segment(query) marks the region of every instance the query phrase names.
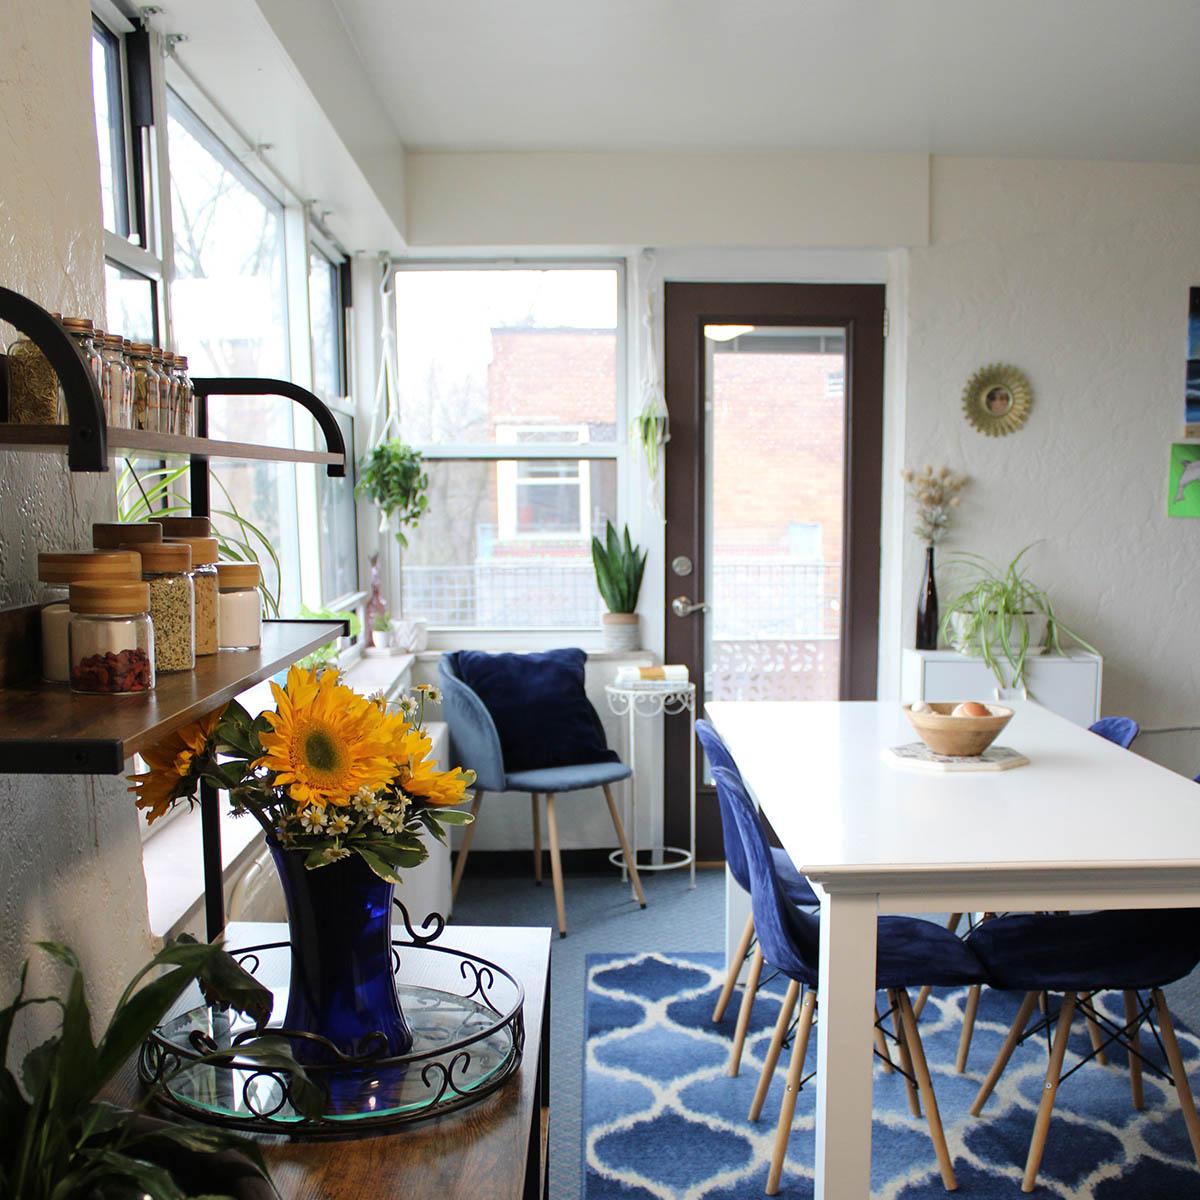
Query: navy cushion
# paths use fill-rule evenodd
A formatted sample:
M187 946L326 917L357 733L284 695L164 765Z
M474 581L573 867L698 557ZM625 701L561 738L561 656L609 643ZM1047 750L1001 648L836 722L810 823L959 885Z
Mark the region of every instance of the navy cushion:
M594 787L621 781L633 774L630 768L619 762L602 762L509 773L506 777L505 790L555 794Z
M920 986L958 986L984 981L984 969L971 947L942 926L928 920L899 916L883 916L878 922L876 981L880 989Z
M967 940L983 963L995 987L1011 990L1081 991L1131 989L1140 990L1165 985L1189 974L1200 959L1200 911L1184 910L1108 911L1065 915L1016 915L982 922Z
M458 676L478 695L492 717L502 749L507 774L554 767L619 761L618 756L608 748L599 716L587 698L584 687L586 655L582 649L561 649L525 654L460 651L454 656Z

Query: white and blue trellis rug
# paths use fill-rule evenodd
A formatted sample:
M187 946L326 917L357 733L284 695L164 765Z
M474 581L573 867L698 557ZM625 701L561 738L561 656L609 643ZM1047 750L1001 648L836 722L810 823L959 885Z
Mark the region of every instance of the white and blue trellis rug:
M588 956L583 1111L584 1200L746 1200L763 1194L789 1051L785 1049L759 1123L751 1124L746 1116L786 981L774 979L759 995L739 1077L724 1074L741 991L720 1026L709 1019L725 973L720 954L637 953ZM1174 1091L1164 1080L1144 1072L1145 1112L1133 1111L1123 1051L1109 1047L1110 1066L1088 1063L1060 1087L1036 1195L1064 1200L1178 1200L1200 1197L1200 1178ZM920 1026L962 1197L977 1200L1019 1197L1021 1176L1045 1072L1045 1043L1031 1040L1018 1049L981 1118L970 1117L968 1109L1014 1015L1020 997L984 990L966 1075L953 1071L966 989L935 991L924 1012ZM910 1115L901 1075L885 1073L876 1062L871 1194L879 1200L907 1200L944 1196L925 1122ZM810 1082L800 1095L780 1194L798 1198L812 1197L815 1092ZM1194 1091L1200 1092L1200 1038L1177 1028ZM1065 1064L1069 1068L1091 1047L1080 1019ZM1149 1035L1143 1034L1144 1053L1154 1061L1162 1060ZM1109 1014L1116 1017L1120 996L1107 997ZM816 1066L814 1035L806 1069Z

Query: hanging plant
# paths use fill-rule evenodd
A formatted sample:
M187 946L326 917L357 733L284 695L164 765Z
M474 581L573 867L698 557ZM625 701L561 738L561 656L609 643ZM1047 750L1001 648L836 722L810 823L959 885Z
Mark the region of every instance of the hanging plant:
M385 522L395 519L395 536L400 546L407 549L408 543L403 531L405 527L414 528L427 510L429 478L423 469L422 454L396 438L375 446L360 464L360 477L355 493L366 496L380 509Z
M667 415L652 403L648 404L634 417L633 426L635 436L641 446L647 465L649 477L652 483L657 481L660 462L660 450L669 441L668 422Z

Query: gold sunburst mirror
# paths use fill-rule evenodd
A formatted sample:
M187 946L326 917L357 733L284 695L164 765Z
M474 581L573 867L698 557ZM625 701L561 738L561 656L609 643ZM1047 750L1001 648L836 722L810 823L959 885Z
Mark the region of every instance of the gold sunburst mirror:
M1019 369L1007 364L991 364L975 372L968 381L963 394L963 409L968 422L977 430L990 437L1004 436L1020 429L1026 423L1033 400L1032 389L1028 379Z

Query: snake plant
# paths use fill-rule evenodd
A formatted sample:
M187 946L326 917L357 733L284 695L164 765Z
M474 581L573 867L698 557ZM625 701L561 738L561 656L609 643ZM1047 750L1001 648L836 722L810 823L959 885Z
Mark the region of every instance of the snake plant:
M598 587L609 613L635 613L647 556L647 552L633 545L627 525L624 530L623 539L619 538L612 524L610 520L606 524L606 538L603 544L597 536L592 538L592 555Z

